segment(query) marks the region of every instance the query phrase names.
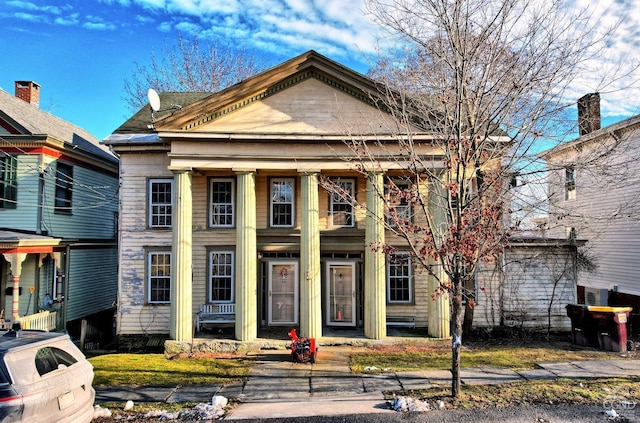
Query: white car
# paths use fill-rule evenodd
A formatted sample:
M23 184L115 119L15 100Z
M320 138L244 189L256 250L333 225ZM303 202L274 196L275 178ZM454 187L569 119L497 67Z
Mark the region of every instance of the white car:
M66 334L32 331L10 330L0 336L0 422L36 422L40 423L57 422L81 423L91 421L93 417L93 407L95 392L92 386L93 376L93 367Z

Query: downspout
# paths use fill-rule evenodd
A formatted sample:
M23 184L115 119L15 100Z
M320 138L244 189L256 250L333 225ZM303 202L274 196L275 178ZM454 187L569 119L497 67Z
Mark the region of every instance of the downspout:
M62 320L63 327L65 332L68 332L66 327L68 310L67 309L69 302L69 290L70 280L69 276L70 266L70 247L68 244L65 249L64 272L64 296L63 300L61 304Z

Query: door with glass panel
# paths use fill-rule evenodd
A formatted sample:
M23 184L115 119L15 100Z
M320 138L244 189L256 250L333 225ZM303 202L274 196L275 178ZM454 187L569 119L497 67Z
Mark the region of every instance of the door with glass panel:
M298 324L298 263L295 261L270 261L268 264L268 325L289 325Z
M329 326L356 326L356 292L355 263L333 262L327 262L325 277L326 293L325 297L326 305L325 310L327 310L326 323Z

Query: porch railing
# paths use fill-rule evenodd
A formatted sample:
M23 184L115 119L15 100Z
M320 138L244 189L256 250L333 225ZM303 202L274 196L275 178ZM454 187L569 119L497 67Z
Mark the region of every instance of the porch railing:
M57 311L52 311L44 310L37 313L20 317L21 328L25 330L32 330L53 331L56 329L56 325Z

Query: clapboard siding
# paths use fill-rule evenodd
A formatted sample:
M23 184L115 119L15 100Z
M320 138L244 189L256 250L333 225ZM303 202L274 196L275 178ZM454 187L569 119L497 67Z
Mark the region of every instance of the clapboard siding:
M519 326L537 328L547 328L549 315L551 316L551 329L558 330L570 328L570 321L566 314L566 305L575 302L576 288L575 257L572 248L548 247L521 247L513 246L506 249L504 262L484 264L479 273L477 303L474 313L474 323L479 326L497 326L502 323L508 326Z
M593 142L582 145L580 149L575 149L555 155L549 159L550 173L549 181L550 201L550 228L553 235L564 237L569 226L576 229L578 238L588 241L581 251L594 260L597 265L596 271L580 273L579 285L613 290L616 285L619 292L640 296L640 283L637 276L640 272L640 261L638 257L640 233L640 175L636 170L640 152L640 130L636 124L628 126L623 122L617 127L600 136ZM576 200L564 200L564 165L575 165ZM611 135L614 131L618 135L617 141Z
M115 232L118 208L118 179L116 174L108 175L77 164L73 164L72 207L71 214L55 213L55 207L56 172L58 160L49 159L44 168L43 177L43 193L44 197L43 222L50 235L57 237L99 239L112 239L116 236Z
M15 209L9 208L0 208L0 220L3 222L0 227L11 228L21 230L34 232L38 230L38 205L40 204L39 189L39 167L40 156L34 155L17 155L18 169L17 205Z
M67 320L71 321L102 311L111 309L117 298L117 277L118 261L117 246L106 248L71 248L69 254L69 272L67 276Z

